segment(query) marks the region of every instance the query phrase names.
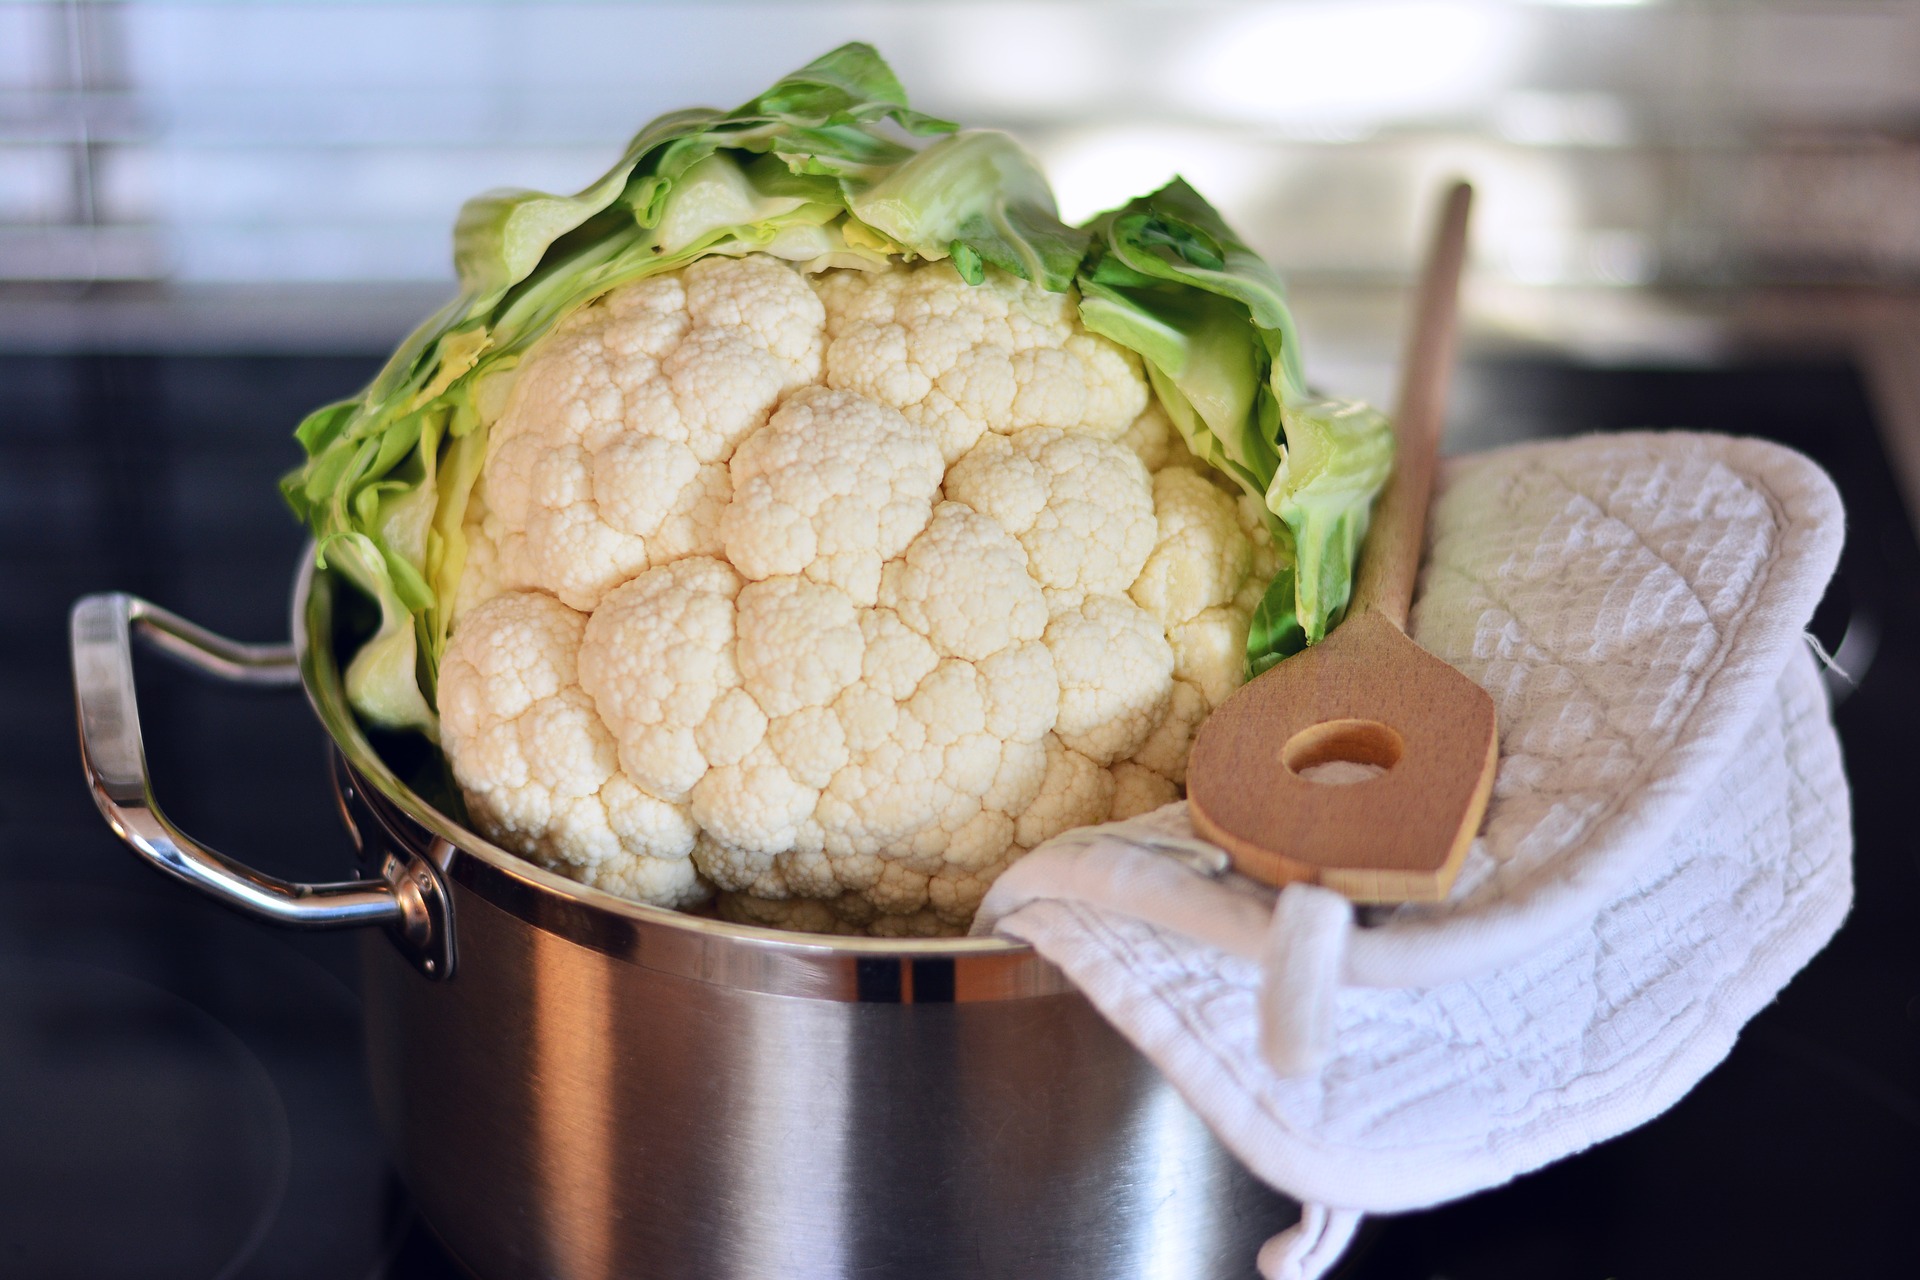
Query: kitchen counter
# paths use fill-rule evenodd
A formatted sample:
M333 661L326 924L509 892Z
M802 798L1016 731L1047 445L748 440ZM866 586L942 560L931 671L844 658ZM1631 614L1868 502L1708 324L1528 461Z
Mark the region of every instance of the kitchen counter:
M354 391L378 365L363 357L47 356L0 357L0 573L9 607L0 615L0 713L10 728L0 753L0 1150L0 1272L20 1276L443 1277L459 1274L419 1221L382 1154L361 1070L353 938L281 932L231 916L139 865L103 826L79 778L65 645L64 610L87 590L131 590L235 639L283 639L292 568L305 538L279 504L272 481L298 458L289 433L305 409ZM1859 683L1833 682L1856 808L1858 901L1840 936L1747 1030L1727 1061L1672 1111L1646 1127L1502 1188L1438 1210L1370 1221L1340 1275L1354 1279L1446 1276L1452 1279L1910 1274L1920 1174L1920 865L1909 814L1911 723L1920 707L1920 559L1862 376L1821 352L1815 360L1684 369L1592 368L1540 357L1479 360L1464 369L1455 405L1460 439L1484 443L1593 429L1675 425L1767 435L1806 451L1835 474L1853 522L1841 576L1813 628ZM338 879L349 864L323 771L323 736L297 697L235 693L145 659L138 667L157 794L183 828L284 877Z

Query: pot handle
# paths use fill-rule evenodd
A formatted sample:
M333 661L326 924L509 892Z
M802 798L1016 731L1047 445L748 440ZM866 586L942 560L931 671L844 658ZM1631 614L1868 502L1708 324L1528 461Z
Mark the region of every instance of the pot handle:
M82 597L71 612L70 629L82 761L91 793L114 833L154 866L243 913L282 925L321 928L382 924L409 936L429 932L432 925L428 904L413 878L311 884L290 882L263 874L192 839L168 820L154 799L144 754L132 665L130 635L134 631L169 657L228 681L267 687L296 687L301 677L290 645L244 645L218 636L125 592Z

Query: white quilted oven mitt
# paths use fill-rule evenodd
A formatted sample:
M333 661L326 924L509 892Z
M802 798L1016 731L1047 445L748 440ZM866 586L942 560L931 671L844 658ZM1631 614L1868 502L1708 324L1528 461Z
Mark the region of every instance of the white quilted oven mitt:
M1831 481L1804 457L1765 441L1642 432L1527 445L1454 462L1442 476L1411 634L1484 686L1498 706L1502 753L1486 821L1447 903L1399 907L1361 925L1343 897L1306 885L1275 893L1220 870L1222 854L1194 838L1183 805L1056 839L1015 864L994 886L975 926L1030 941L1163 1071L1253 1172L1306 1204L1301 1223L1268 1244L1258 1262L1267 1277L1317 1277L1339 1257L1364 1211L1410 1210L1491 1186L1640 1124L1665 1110L1725 1056L1739 1030L1838 929L1851 900L1848 796L1823 688L1802 632L1839 558L1843 513Z

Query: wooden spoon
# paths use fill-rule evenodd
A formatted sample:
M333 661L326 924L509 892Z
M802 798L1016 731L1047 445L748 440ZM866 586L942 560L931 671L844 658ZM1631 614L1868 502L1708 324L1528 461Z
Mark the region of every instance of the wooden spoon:
M1450 189L1420 282L1395 419L1398 445L1395 470L1374 513L1345 618L1321 643L1278 664L1234 694L1203 724L1191 752L1187 785L1192 820L1197 833L1228 850L1238 871L1268 884L1314 881L1364 903L1444 899L1486 808L1497 758L1496 714L1490 695L1465 676L1426 652L1404 634L1421 549L1454 351L1456 304L1472 191L1461 182ZM1385 771L1355 782L1315 781L1336 761Z

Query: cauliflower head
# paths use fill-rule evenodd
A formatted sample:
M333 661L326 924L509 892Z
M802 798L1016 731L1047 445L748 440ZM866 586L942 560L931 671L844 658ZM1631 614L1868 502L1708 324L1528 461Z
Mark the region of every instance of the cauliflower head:
M513 374L464 523L468 555L439 677L442 744L477 825L499 843L587 883L665 906L690 906L715 890L724 917L791 928L898 935L961 933L996 874L1025 851L1065 829L1141 812L1178 797L1195 728L1240 681L1249 619L1278 561L1259 510L1194 460L1152 397L1138 356L1081 326L1074 297L992 269L971 285L946 261L807 273L774 256L714 257L613 290L575 311L528 351Z

